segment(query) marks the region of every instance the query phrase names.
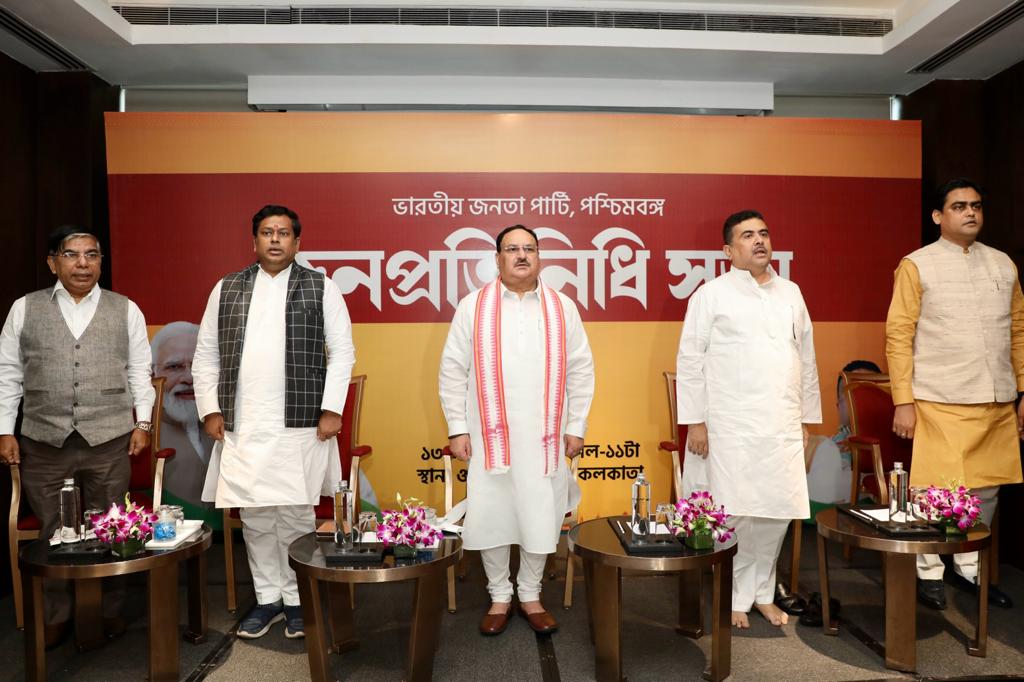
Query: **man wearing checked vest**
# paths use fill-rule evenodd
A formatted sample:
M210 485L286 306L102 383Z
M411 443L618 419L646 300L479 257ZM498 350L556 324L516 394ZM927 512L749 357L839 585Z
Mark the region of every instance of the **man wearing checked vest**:
M463 538L466 549L480 550L492 604L479 626L483 635L503 633L513 609L509 567L510 545L520 545L517 581L520 612L536 632L550 632L558 626L540 602L540 584L547 554L555 550L565 513L577 505L580 491L569 474L565 458L579 455L594 390L594 371L590 348L577 308L569 298L545 286L539 277L540 263L537 238L533 231L518 224L502 231L496 238L498 278L462 299L457 308L442 355L439 377L441 403L447 421L452 455L468 463L467 496Z
M354 358L349 315L338 286L322 274L295 264L302 226L296 213L283 206L267 205L252 217L253 246L258 261L241 271L227 275L213 288L201 323L193 363L194 394L206 433L215 441L202 500L215 502L217 508L239 508L257 603L238 628L240 638L261 638L274 623L285 620L285 637L294 638L305 636L295 575L288 565L288 547L292 541L315 530L314 506L322 494L331 495L341 477L337 440Z
M886 325L888 362L895 410L893 429L898 437L913 439L910 486L946 486L956 481L970 488L981 500L981 520L991 524L1000 485L1022 482L1022 475L1018 437L1024 437L1024 403L1013 405L1024 385L1024 299L1014 262L1004 253L976 241L984 223L982 190L968 179L947 181L936 193L931 217L941 232L940 239L904 257L896 270L894 288ZM917 558L918 600L928 608L945 609L944 566L938 555L923 554ZM978 571L978 553L954 555L954 584L974 592ZM1011 607L1010 597L991 586L988 600L999 607Z

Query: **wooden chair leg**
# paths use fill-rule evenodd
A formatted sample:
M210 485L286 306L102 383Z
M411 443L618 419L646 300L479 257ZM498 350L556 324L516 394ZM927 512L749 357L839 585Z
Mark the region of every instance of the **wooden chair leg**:
M794 519L791 524L792 528L792 542L790 579L789 590L791 594L798 594L798 587L800 571L800 565L802 534L802 519Z
M557 552L553 552L555 553L548 554L546 560L545 565L544 572L550 580L554 580L556 576L555 567L555 556Z
M16 620L16 627L21 631L24 627L24 609L22 587L22 579L17 559L18 551L18 544L16 538L11 538L10 549L12 585L14 600Z
M225 513L224 538L227 606L229 612L235 612L237 608L234 562L233 539L233 529L230 524L227 513Z
M992 522L990 527L991 535L989 570L989 580L990 586L998 585L999 579L999 540L1000 536L999 529L999 510L997 506L993 514Z
M565 588L563 600L563 607L567 609L571 608L573 599L574 567L575 566L573 554L567 546Z
M352 609L354 610L356 605L355 598L355 583L349 583L349 596Z
M454 565L447 568L447 580L448 602L448 612L453 614L456 613L455 577L455 567Z

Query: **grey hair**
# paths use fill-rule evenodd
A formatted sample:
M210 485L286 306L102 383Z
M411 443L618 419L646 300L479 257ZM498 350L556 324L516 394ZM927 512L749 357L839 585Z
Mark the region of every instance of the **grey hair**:
M191 333L198 334L199 325L186 321L176 321L164 325L153 337L151 341L152 370L155 374L156 368L156 359L163 344L171 338L187 333Z

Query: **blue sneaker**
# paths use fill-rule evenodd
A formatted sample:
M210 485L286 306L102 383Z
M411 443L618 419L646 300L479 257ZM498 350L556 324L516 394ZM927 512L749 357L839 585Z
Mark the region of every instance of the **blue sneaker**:
M281 601L267 605L257 605L246 617L239 626L237 632L238 637L249 639L259 638L266 634L274 623L285 619L285 615Z
M290 606L285 605L284 608L284 616L286 621L285 634L286 638L292 639L304 637L304 624L300 605Z

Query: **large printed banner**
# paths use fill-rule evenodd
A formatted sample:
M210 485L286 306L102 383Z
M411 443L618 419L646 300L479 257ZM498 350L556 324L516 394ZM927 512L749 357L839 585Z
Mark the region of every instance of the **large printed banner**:
M598 385L580 471L584 517L621 512L628 506L629 484L641 467L653 479L656 499L667 499L671 462L657 444L672 437L664 371L672 371L686 300L700 285L725 271L721 227L726 214L749 207L762 211L771 230L776 271L800 284L813 319L826 415L821 435L836 431L835 376L849 359L871 359L884 366L883 324L896 263L918 244L920 140L917 123L591 114L107 114L114 288L138 302L153 330L174 321L198 322L211 289L220 277L253 262L250 216L265 203L282 203L299 212L303 227L299 262L324 272L340 286L353 318L358 373L367 375L359 441L374 447L363 469L380 505L387 506L398 492L442 505L440 449L448 440L437 396L437 366L448 323L459 299L496 275L493 236L503 227L520 222L538 231L544 280L578 302L594 350ZM206 444L192 412L180 407L191 398L190 374L170 385L169 404L179 406L179 448L194 453L194 470L204 467ZM179 323L154 336L155 370L188 369L195 329ZM166 484L179 499L193 501L198 476L183 457ZM175 433L174 420L165 415L165 433Z

